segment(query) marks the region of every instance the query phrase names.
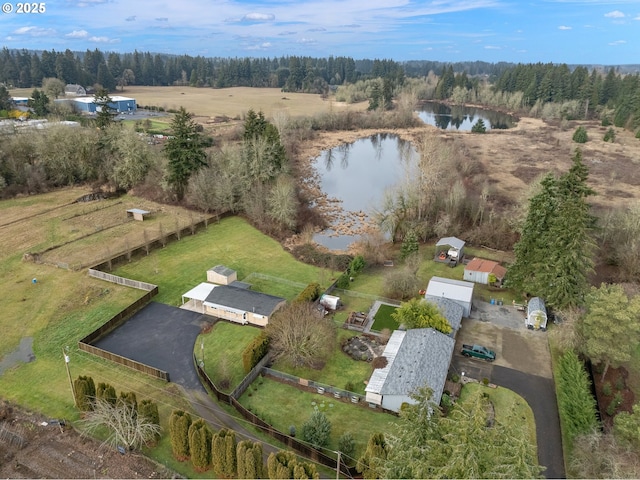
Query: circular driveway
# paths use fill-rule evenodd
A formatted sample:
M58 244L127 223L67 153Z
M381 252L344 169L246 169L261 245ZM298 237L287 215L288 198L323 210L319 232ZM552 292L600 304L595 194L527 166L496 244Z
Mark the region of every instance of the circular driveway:
M560 426L552 371L550 354L546 332L528 330L524 323L524 316L510 305L506 306L491 305L485 302L474 302L473 318L463 319L461 328L457 333L455 349L451 367L454 372L480 381L485 378L497 385L510 389L523 397L532 409L535 420L539 463L547 468L543 473L546 478L565 478ZM496 352L496 361L491 363L476 359L463 357L460 352L463 343L484 345Z

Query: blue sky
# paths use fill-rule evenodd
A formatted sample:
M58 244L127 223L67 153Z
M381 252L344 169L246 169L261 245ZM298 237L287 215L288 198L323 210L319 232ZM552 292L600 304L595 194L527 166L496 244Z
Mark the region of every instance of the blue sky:
M264 0L52 0L44 2L44 13L17 13L18 2L1 0L3 12L12 8L12 13L0 13L0 47L83 51L98 48L103 51L130 52L134 50L213 57L270 57L286 55L333 56L350 56L354 58L390 58L396 60L426 59L450 62L467 60L601 64L621 64L640 63L640 0L432 0Z

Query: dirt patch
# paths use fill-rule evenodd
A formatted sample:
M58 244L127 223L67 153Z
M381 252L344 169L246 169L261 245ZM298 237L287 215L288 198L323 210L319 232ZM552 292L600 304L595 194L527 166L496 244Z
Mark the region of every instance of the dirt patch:
M134 453L121 454L110 448L101 446L99 442L82 436L67 424L62 427L59 422L36 415L3 403L0 407L0 478L176 478L176 474L156 464L144 456Z
M348 339L347 340L342 347L342 351L354 359L354 360L371 362L375 358L383 354L385 346L376 340L370 339L364 336L355 336Z
M633 392L627 384L629 373L623 366L618 368L609 368L603 380L601 371L593 371L593 379L600 416L605 429L610 430L613 426L613 419L618 413L625 412L632 412L632 408L635 402L635 396Z

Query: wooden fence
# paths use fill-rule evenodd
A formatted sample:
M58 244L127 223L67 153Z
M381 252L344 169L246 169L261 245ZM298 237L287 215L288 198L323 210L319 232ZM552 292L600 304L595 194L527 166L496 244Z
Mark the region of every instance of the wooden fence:
M169 382L170 380L168 372L156 368L107 351L99 348L87 343L80 341L79 346L80 349L86 352L130 368L137 371Z

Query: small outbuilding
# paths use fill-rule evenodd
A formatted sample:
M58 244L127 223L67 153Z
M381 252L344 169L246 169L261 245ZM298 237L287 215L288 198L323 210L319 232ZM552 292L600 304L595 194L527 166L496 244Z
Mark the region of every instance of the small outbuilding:
M474 284L469 282L433 276L430 280L424 297L428 300L444 298L452 301L463 307L463 317L469 317L471 312Z
M68 84L65 86L65 90L64 94L67 96L85 96L87 93L86 89L82 86L77 84Z
M464 256L464 248L465 242L462 240L455 237L444 237L437 242L434 260L439 262L448 263L452 266L455 266L463 260Z
M152 212L148 211L142 209L134 208L132 209L128 209L127 212L127 216L129 217L133 217L134 220L139 221L143 221L145 216L147 216Z
M545 331L547 327L547 312L544 300L539 297L532 297L527 304L527 310L526 325L528 329L532 329Z
M340 297L324 294L321 297L319 302L325 309L333 311L337 310L340 304Z
M497 262L476 257L465 266L463 276L464 280L476 283L484 284L501 285L506 273L506 268L502 266Z
M207 280L208 282L220 285L228 285L236 281L237 281L237 272L232 269L222 265L218 265L207 270Z

